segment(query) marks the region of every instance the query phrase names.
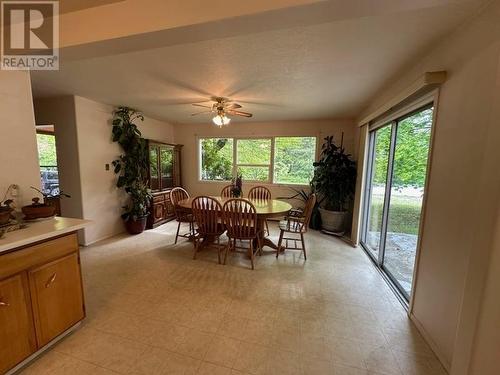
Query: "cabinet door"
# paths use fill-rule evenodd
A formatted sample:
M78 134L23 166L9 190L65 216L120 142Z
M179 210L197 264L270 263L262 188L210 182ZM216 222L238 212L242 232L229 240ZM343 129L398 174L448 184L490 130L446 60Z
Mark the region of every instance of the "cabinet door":
M174 149L170 146L160 146L160 163L161 185L161 190L173 187L174 180L173 179L174 155Z
M162 202L158 202L154 203L153 208L153 222L155 223L160 221L164 219L165 206L163 200Z
M69 255L35 269L29 271L29 278L32 300L36 332L39 346L43 346L60 334L84 318L84 311L80 267L78 253L74 253Z
M159 147L155 145L151 145L149 148L149 172L150 186L151 190L156 191L160 190L160 184L159 161Z
M177 145L174 149L174 174L173 172L174 178L174 186L182 186L181 169L181 147L183 146Z
M165 214L164 212L165 219L171 218L171 217L175 216L174 206L173 205L170 198L170 192L168 192L165 196Z
M5 372L26 358L36 350L36 343L28 290L26 274L24 273L9 278L0 282L0 374Z

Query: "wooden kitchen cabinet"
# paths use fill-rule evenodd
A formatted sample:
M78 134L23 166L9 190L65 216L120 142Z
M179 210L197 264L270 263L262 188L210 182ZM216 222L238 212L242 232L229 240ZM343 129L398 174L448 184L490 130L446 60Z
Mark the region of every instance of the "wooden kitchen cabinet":
M75 232L61 236L48 239L0 253L0 375L11 369L58 337L67 332L85 317L85 312L77 236Z
M29 271L28 275L29 279L36 333L39 346L45 345L58 335L72 326L84 318L83 297L80 272L79 257L76 252L67 256L36 268Z
M0 373L4 373L30 355L36 350L36 343L31 308L30 296L26 274L19 274L8 278L0 282Z

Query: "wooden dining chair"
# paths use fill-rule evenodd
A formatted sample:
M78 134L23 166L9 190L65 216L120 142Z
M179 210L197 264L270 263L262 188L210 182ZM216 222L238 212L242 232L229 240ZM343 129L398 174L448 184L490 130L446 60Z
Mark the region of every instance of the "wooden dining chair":
M255 186L249 190L248 197L251 200L261 200L265 201L273 199L272 198L271 192L267 187L261 186ZM269 229L267 219L265 222L265 235L269 235Z
M206 196L197 196L192 202L192 215L197 226L194 244L195 244L193 259L196 259L196 256L202 244L214 242L218 253L218 262L221 263L221 252L224 250L225 246L220 244L220 237L226 230L220 219L222 214L222 206L216 199Z
M304 238L304 233L307 232L312 213L317 199L316 194L311 194L306 202L302 215L289 216L283 221L279 223L280 234L276 256L277 259L282 249L299 250L303 252L305 261L307 260L306 249ZM293 241L294 245L293 247L289 247L289 241ZM290 237L284 237L285 233L289 233ZM282 246L284 239L285 241L285 246ZM300 246L298 246L297 242L300 242Z
M224 257L224 264L226 264L228 251L237 251L237 249L245 249L245 253L249 253L251 261L251 269L254 269L255 254L261 250L260 235L257 223L257 214L255 206L249 201L245 199L237 198L239 199L231 199L225 202L223 206L223 221L226 228L229 241L226 247ZM240 243L246 241L250 242L248 248L237 246L237 240Z
M193 216L190 211L178 205L178 202L189 198L189 193L184 189L180 187L174 187L170 192L170 199L172 204L174 208L174 212L178 223L174 244L176 244L178 240L178 237L188 238L192 238L195 234L194 227L194 220ZM189 232L181 234L179 234L181 226L184 222L189 224Z
M220 194L222 198L232 198L232 191L233 185L227 185L222 189Z

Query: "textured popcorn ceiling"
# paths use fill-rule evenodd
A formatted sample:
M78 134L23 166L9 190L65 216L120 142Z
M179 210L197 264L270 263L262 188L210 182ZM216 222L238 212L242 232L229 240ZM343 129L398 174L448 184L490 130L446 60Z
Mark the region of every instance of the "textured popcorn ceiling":
M480 2L475 1L441 2L438 6L428 5L419 9L387 11L373 16L351 15L328 22L323 19L316 24L287 21L289 26L274 29L267 23L258 28L259 17L253 17L251 26L238 24L232 36L229 24L217 23L206 27L204 36L195 29L174 30L177 34L162 34L161 40L152 41L159 34L133 39L121 39L118 43L96 46L92 45L67 51L66 59L63 49L60 72L32 72L33 91L36 97L75 94L108 104L133 106L156 118L180 123L207 122L209 115L189 116L198 109L191 106L189 102L206 100L211 95L229 96L243 104L242 110L252 112L255 116L250 120L235 118L236 121L260 121L355 117L388 81L469 17Z

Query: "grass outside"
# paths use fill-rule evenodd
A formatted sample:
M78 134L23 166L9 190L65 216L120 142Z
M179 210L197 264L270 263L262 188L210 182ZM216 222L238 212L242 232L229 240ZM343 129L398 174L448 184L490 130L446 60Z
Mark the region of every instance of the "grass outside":
M421 210L421 200L418 198L402 196L391 196L389 215L388 232L411 234L416 235L418 234ZM370 223L377 223L379 219L376 214L382 212L383 206L383 197L373 195L370 212ZM369 231L378 231L380 228L370 228Z

